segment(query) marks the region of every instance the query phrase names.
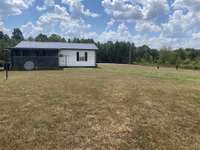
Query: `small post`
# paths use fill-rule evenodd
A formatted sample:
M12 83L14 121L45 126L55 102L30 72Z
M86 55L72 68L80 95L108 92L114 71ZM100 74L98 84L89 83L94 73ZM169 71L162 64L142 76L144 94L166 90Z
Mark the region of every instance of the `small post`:
M6 69L6 80L8 80L8 69Z
M178 64L177 66L176 64L176 70L180 69L179 68Z
M132 50L133 49L129 48L129 64L132 64Z
M5 76L6 80L8 80L8 72L10 65L10 53L9 49L4 49L4 69L6 72L6 78Z
M8 65L9 64L5 63L5 67L6 75L6 80L8 80L8 71L9 67L8 69Z

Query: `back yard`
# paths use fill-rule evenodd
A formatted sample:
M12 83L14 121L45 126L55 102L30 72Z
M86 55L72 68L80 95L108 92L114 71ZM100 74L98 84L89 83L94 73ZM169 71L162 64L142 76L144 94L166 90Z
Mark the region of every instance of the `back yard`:
M168 150L189 150L200 149L200 71L181 70L177 71L173 68L162 68L158 70L152 67L148 67L128 65L100 64L98 69L66 69L63 71L36 71L30 72L16 71L10 72L10 77L8 81L4 81L4 72L0 72L0 150L15 149L21 150L34 149L40 150L49 149L117 149L155 150L157 149Z

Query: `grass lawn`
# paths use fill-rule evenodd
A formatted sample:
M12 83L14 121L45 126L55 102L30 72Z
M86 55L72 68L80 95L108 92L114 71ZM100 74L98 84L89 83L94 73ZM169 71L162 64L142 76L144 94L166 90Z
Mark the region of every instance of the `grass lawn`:
M4 81L4 72L0 72L0 149L3 150L26 150L33 149L38 150L53 149L89 149L113 149L128 150L126 149L143 150L196 150L200 149L200 71L182 70L177 71L173 68L160 68L160 70L150 67L127 65L100 64L98 69L76 69L66 69L63 71L32 71L34 72L16 71L10 72L8 81Z

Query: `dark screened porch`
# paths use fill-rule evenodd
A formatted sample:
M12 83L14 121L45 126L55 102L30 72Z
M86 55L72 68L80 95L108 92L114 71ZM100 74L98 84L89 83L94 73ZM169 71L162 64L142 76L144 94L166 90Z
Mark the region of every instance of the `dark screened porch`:
M12 69L27 69L26 66L28 64L32 64L30 65L34 68L31 69L47 69L51 68L54 69L58 68L58 50L54 49L21 49L13 48L15 49L11 49L11 50Z

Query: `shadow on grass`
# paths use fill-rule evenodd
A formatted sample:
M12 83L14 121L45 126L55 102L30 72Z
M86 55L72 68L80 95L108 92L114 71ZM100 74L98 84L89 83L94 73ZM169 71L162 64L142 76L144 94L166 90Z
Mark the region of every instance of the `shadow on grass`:
M96 66L98 67L94 68L95 69L104 69L102 67Z
M63 71L69 69L78 68L76 69L80 68L84 68L99 69L104 69L101 67L97 66L95 67L67 67L53 68L43 68L30 70L26 70L22 68L15 68L8 71L11 72L9 71L13 72L17 71L22 72L31 72L34 71L32 72L36 71L40 72L47 71ZM0 72L6 71L2 68L0 68Z

